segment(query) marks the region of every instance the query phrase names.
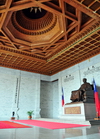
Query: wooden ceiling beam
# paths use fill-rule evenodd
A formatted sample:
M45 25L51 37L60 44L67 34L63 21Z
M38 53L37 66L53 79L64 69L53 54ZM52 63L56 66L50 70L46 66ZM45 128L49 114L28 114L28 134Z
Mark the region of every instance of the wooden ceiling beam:
M97 12L100 8L99 6L98 8L96 8L95 12Z
M29 71L28 72L38 73L46 75L50 76L49 75L49 74L44 71L36 70L38 69L28 68L24 68L24 66L22 67L18 67L15 65L16 66L9 64L9 65L5 63L6 64L1 63L3 64L0 63L1 68L2 67L14 69L18 70L27 71L25 72Z
M85 23L81 28L81 29L86 27L90 25L94 20L95 22L95 19L91 19Z
M49 6L58 11L62 11L62 9L58 6L52 3L53 2L48 2L46 3L50 5Z
M13 56L22 57L26 59L39 61L40 62L46 63L46 60L41 59L37 58L36 58L33 56L34 57L25 55L19 53L11 52L9 49L9 51L1 49L1 46L0 48L0 52L5 53L3 54L8 54Z
M63 14L63 13L56 10L50 7L43 4L40 3L42 2L38 2L36 1L39 6L47 11L54 13L56 15L60 15L65 17L73 21L77 21L77 19L73 17L71 17L68 15L66 15L70 12L66 12L66 14Z
M36 2L28 1L26 2L24 4L24 2L20 5L17 4L13 5L11 6L13 7L10 7L9 11L15 11L22 10L26 8L30 8L31 7L36 6L35 3Z
M71 5L77 9L83 12L84 13L85 13L89 16L95 19L98 19L96 18L100 19L99 16L98 16L95 14L90 10L84 6L79 3L77 2L79 1L73 0L62 0L64 1Z
M42 2L48 2L52 0L50 0L39 0Z
M76 13L78 20L78 24L77 31L79 32L81 28L82 15L81 11L80 11L76 9Z
M86 60L98 54L100 54L100 48L98 48L98 51L97 50L92 51L91 53L86 53L86 54L82 55L82 53L81 53L81 56L79 56L76 59L74 58L71 63L71 61L69 62L69 64L67 64L67 68L71 67L71 66L75 65L77 63L77 64L81 62L84 61L84 58ZM63 67L62 66L59 67L59 64L58 67L52 68L52 66L51 66L51 71L53 72L51 74L53 75L55 72L62 71L62 69L64 70L64 69L66 69L66 66L65 66L66 64L63 64L64 66ZM59 70L57 71L57 70ZM67 61L67 60L66 60ZM56 62L57 62L57 61ZM62 68L61 67L62 67Z
M12 0L8 0L7 2L6 0L6 6L7 4L6 10L4 14L1 22L0 21L0 26L2 26L7 15L9 9L12 2Z
M89 7L90 7L98 0L95 0L91 2L88 6Z

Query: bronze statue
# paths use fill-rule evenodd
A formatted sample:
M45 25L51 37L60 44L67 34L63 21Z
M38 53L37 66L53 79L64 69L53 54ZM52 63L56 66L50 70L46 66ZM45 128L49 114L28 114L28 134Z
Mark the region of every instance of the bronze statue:
M72 102L76 102L79 101L77 102L82 101L85 99L85 95L84 95L86 91L88 91L92 90L92 87L90 83L88 83L86 78L83 78L83 83L79 89L74 91L72 91L70 100L72 100Z

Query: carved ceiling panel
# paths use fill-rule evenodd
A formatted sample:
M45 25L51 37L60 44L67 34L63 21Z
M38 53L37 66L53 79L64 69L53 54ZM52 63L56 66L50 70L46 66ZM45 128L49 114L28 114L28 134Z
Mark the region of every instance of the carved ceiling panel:
M83 61L92 57L100 53L100 0L42 0L0 0L0 66L16 69L48 75L52 75Z

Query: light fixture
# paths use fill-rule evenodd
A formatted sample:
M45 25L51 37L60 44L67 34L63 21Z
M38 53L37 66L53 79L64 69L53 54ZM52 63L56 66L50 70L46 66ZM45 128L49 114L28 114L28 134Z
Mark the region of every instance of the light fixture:
M41 13L41 8L39 7L31 7L30 10L31 13L34 9L35 13L37 13L38 9Z
M30 10L31 13L34 9L34 12L37 13L38 9L41 13L41 8L39 7L31 7ZM39 0L35 0L37 1Z

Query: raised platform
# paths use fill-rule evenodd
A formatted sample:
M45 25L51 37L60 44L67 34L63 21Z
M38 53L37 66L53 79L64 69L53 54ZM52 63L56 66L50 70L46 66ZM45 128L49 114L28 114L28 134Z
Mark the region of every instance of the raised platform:
M95 104L93 103L87 103L79 102L75 102L73 103L69 103L63 107L63 113L60 117L61 119L72 120L77 120L86 121L89 120L87 121L93 120L94 120L94 119L96 115Z

